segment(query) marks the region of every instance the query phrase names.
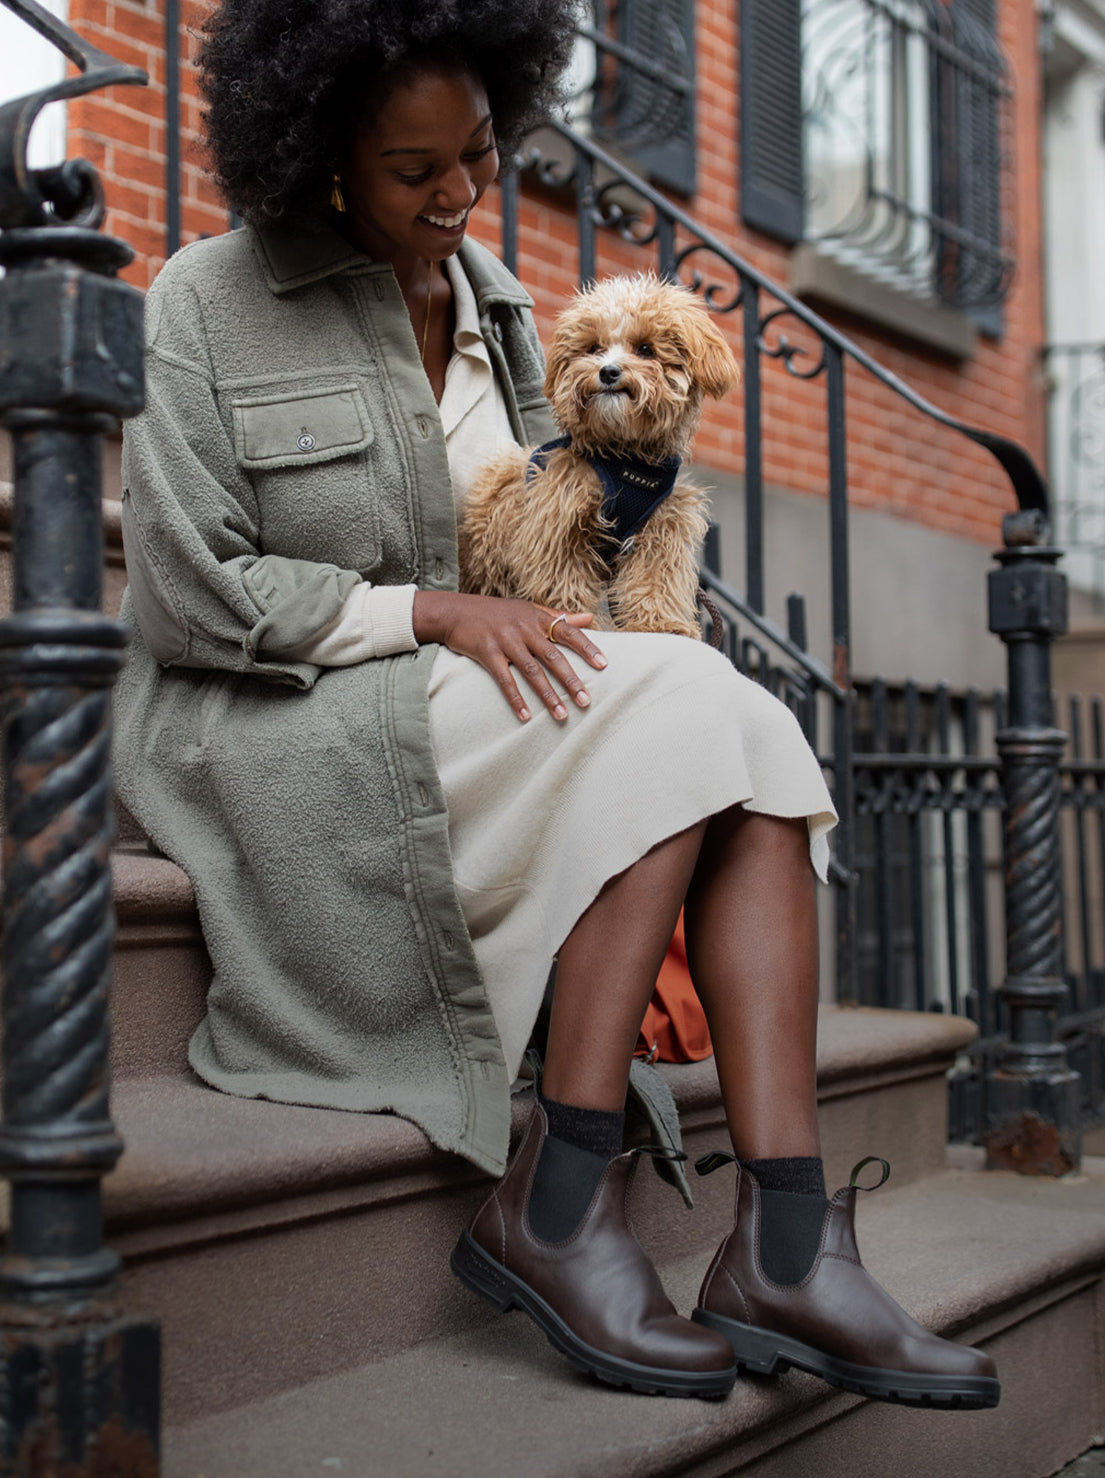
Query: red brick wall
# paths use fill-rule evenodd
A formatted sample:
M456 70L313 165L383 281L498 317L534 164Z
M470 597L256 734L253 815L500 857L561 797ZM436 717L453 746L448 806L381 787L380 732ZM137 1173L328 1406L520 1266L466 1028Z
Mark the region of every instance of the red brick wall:
M149 75L148 87L119 86L72 103L69 110L70 153L87 156L102 173L109 209L106 230L122 237L137 251L136 261L126 274L130 281L146 287L165 260L166 76L164 45L164 0L70 0L70 24L83 35L123 61L143 67ZM182 240L186 242L227 229L228 215L204 170L199 142L200 110L191 60L196 50L196 31L208 6L205 0L181 0L181 116L183 133L181 180Z
M1014 77L1016 130L1015 193L1017 276L1006 304L1004 337L997 342L982 338L974 358L959 366L857 321L841 322L856 343L936 405L964 419L1018 439L1041 461L1044 448L1044 396L1037 360L1043 336L1038 140L1041 112L1033 0L999 0L1001 40ZM112 53L148 68L152 83L147 89L120 88L70 107L71 149L93 159L103 174L110 208L108 227L138 248L130 280L146 285L161 264L165 252L163 0L71 0L72 23ZM856 367L848 374L847 419L851 498L857 506L877 507L955 534L992 544L998 540L1001 514L1014 504L1007 482L989 455L930 421ZM738 56L737 0L698 0L698 193L689 204L691 214L776 282L787 281L787 248L745 228L739 219ZM812 495L825 494L827 479L824 377L807 384L787 374L779 362L766 360L763 379L764 471L769 484ZM535 297L543 330L576 279L574 212L570 203L525 185L520 226L520 275ZM206 0L182 0L183 21L193 30L182 37L183 240L224 230L228 219L206 176L198 141L199 109L191 60ZM708 411L696 447L696 461L738 475L743 467L743 411L739 395ZM646 252L600 237L599 273L651 266ZM490 192L473 231L490 245L498 243L497 191ZM738 314L723 320L736 349L741 349ZM792 340L803 338L792 323L785 329Z

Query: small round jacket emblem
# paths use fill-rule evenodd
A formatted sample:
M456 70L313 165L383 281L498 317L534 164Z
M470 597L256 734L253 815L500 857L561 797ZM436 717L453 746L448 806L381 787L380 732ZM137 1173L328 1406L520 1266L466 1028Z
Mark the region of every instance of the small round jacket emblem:
M314 449L316 444L315 438L310 433L304 433L297 438L297 445L300 450L304 452L308 452Z

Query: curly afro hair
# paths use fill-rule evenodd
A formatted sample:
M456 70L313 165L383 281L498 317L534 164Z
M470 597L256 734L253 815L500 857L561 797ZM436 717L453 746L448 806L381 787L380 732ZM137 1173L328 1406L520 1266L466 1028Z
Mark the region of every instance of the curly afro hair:
M500 150L505 158L557 101L559 81L572 52L579 0L224 0L206 22L199 60L206 135L216 179L229 204L255 225L283 217L311 218L320 215L330 194L334 164L355 123L384 91L386 75L422 58L470 67L486 86Z

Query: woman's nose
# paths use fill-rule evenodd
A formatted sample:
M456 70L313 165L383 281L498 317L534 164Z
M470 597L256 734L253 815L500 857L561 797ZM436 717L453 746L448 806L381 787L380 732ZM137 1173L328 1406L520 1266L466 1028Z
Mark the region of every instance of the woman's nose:
M478 192L469 170L464 165L459 165L442 180L437 193L438 199L454 211L468 208L476 201Z

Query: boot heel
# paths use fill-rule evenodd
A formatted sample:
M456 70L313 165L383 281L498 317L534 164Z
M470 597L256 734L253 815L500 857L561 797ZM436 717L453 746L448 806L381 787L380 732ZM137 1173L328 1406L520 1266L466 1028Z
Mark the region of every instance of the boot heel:
M691 1315L693 1320L724 1335L732 1346L738 1368L766 1375L782 1373L790 1369L790 1363L779 1349L777 1339L769 1332L759 1330L701 1308L696 1308Z
M500 1312L504 1313L516 1306L514 1291L510 1282L497 1263L477 1245L466 1230L461 1235L451 1255L450 1262L451 1270L469 1289L483 1298Z

